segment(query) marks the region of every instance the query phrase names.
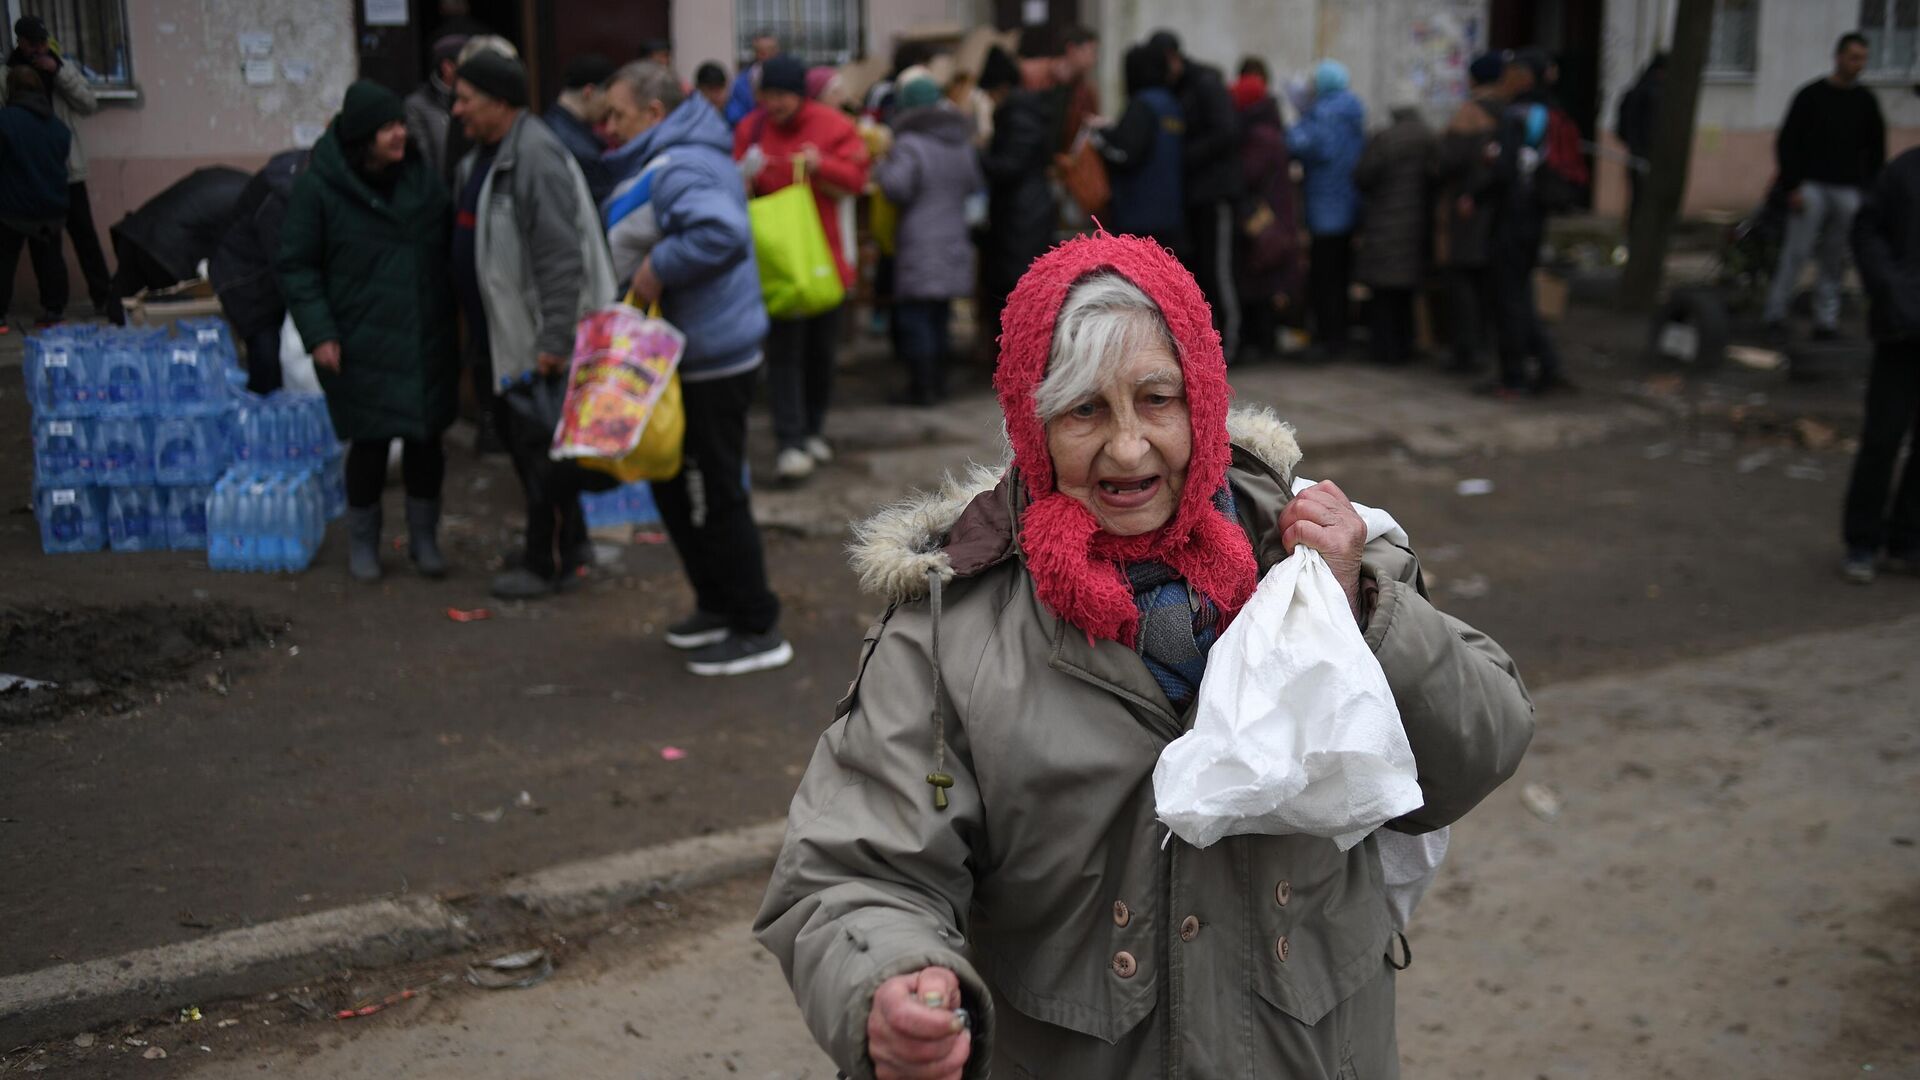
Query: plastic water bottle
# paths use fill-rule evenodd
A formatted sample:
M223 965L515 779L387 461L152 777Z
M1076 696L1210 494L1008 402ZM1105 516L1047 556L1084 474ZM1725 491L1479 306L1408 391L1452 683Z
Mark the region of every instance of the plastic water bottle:
M112 486L137 486L151 483L153 479L153 461L148 421L137 417L104 417L94 422L94 435L91 473L96 483Z
M165 489L166 541L170 550L200 550L209 548L209 513L212 489L204 486L184 486Z
M152 374L162 409L171 412L216 412L226 401L227 389L217 348L200 348L189 339L156 342L152 352Z
M95 397L104 399L101 411L104 415L127 416L142 415L150 412L158 400L153 388L152 365L149 352L152 336L138 331L122 330L103 337L95 374Z
M154 422L153 449L155 482L162 485L203 484L216 478L223 463L217 451L216 425L213 418L189 415L164 416Z
M92 480L91 421L77 418L49 418L33 420L33 446L36 484L47 487L64 487L85 485Z
M155 489L148 487L111 488L107 493L107 528L111 549L116 552L137 552L165 549L166 543L163 510Z
M101 550L105 543L105 526L100 494L97 489L81 487L49 487L36 492L35 505L44 551L48 553L92 552Z
M93 386L89 352L84 342L65 332L28 336L25 369L32 409L39 415L65 417L82 415L89 403Z
M206 542L209 566L215 570L231 570L237 567L238 553L237 534L234 528L232 493L234 485L233 473L229 472L216 483L208 499L206 510Z

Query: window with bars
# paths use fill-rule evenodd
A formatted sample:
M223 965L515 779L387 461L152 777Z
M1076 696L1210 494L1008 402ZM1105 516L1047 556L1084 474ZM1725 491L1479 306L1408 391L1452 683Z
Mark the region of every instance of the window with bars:
M1709 74L1727 76L1751 76L1756 70L1759 21L1759 0L1716 0L1713 24L1706 69Z
M64 61L76 64L96 90L113 97L116 91L130 96L134 90L134 77L127 23L125 0L15 0L11 6L14 16L35 15L47 24L54 44Z
M782 52L798 57L810 65L840 65L863 55L863 0L736 0L737 53L743 65L752 62L752 38L766 32L778 37Z
M1859 29L1870 45L1869 70L1877 73L1904 74L1915 66L1920 38L1920 0L1862 0L1860 6Z

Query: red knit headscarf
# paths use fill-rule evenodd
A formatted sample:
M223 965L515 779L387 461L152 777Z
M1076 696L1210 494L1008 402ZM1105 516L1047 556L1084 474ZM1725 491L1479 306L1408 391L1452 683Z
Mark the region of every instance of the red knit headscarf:
M1149 559L1167 564L1220 609L1224 625L1246 602L1256 585L1257 563L1246 533L1214 506L1231 458L1226 423L1231 394L1219 337L1212 324L1210 309L1194 278L1168 251L1150 240L1102 233L1066 241L1035 261L1016 286L1004 308L995 384L1014 454L1031 500L1022 517L1020 541L1041 602L1091 637L1134 645L1140 619L1123 567ZM1045 431L1034 398L1047 372L1056 321L1071 288L1090 273L1115 271L1141 289L1157 305L1176 344L1190 416L1193 448L1174 517L1157 531L1127 538L1104 533L1090 509L1057 489Z

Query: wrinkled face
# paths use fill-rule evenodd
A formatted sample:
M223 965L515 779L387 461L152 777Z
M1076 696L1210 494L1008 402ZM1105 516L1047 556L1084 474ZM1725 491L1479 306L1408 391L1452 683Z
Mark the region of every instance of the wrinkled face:
M784 90L762 90L759 99L766 110L769 120L777 125L783 125L789 122L799 110L804 100L802 95Z
M617 81L609 86L605 96L607 129L616 145L623 145L642 135L660 122L664 114L661 103L656 101L643 106L638 103L632 90L626 83Z
M376 133L369 149L370 160L377 166L384 167L398 164L405 159L407 148L407 131L404 120L393 120L382 126Z
M1166 344L1157 338L1117 364L1103 388L1047 423L1046 431L1057 489L1084 504L1107 534L1134 537L1165 526L1178 507L1191 454L1192 439L1189 412L1179 363Z
M463 79L455 83L455 98L451 111L454 118L460 122L467 139L489 145L499 142L511 126L515 110L510 106L481 92Z
M1835 74L1841 81L1850 83L1858 79L1866 69L1869 57L1869 51L1866 46L1856 43L1851 43L1835 54Z

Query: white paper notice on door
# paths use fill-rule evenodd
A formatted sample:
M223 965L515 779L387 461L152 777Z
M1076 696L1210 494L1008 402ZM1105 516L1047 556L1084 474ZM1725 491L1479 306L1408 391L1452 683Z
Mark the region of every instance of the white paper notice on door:
M364 0L365 23L369 26L403 26L409 24L407 0Z

